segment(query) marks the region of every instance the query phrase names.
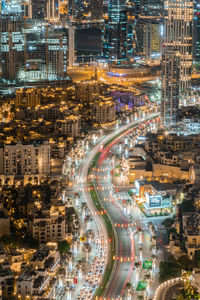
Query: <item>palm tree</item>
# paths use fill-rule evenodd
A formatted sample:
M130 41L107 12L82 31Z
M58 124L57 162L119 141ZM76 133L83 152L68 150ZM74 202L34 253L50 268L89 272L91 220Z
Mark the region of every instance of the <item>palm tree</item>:
M149 274L145 274L144 278L145 276L145 280L149 280L151 277L151 275Z
M127 283L125 288L127 292L127 296L130 300L131 295L133 291L133 288L131 283Z
M139 266L139 262L135 262L135 267L138 268Z
M158 257L154 254L151 255L152 260L156 260L157 258Z

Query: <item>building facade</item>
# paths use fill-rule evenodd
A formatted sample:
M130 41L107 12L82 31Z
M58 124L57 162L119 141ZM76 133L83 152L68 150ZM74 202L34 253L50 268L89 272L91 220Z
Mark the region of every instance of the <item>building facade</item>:
M15 104L17 107L22 106L24 106L28 108L33 108L39 105L40 105L40 94L39 89L35 88L30 88L32 89L22 89L16 90L16 95Z
M162 85L161 108L161 115L162 125L167 128L171 126L176 124L177 118L177 111L179 107L179 93L180 71L180 54L178 51L174 50L168 50L163 54L162 61Z
M192 38L193 16L193 1L189 0L168 0L164 2L165 15L164 28L164 42L163 47L169 49L175 49L180 52L180 86L181 90L185 92L189 89L191 80L192 55Z
M1 62L0 62L2 70L2 76L3 80L10 82L15 83L18 74L24 63L24 42L25 44L24 36L22 32L23 26L24 28L23 10L21 9L20 2L14 0L14 3L10 3L3 5L2 3L2 8L0 12L0 41L1 39L0 48L0 54Z
M50 146L47 141L42 144L32 144L28 145L20 143L13 145L6 144L3 148L0 148L1 155L0 158L0 174L9 175L21 176L31 174L29 175L37 174L46 175L50 174Z
M60 133L69 137L78 137L80 133L80 118L79 116L71 115L69 117L68 115L65 119L59 120L58 119L55 126L59 133Z
M133 23L132 25L133 20L129 17L129 13L126 6L126 2L123 0L117 1L119 0L113 0L109 1L108 8L108 19L106 19L104 33L103 50L105 58L110 62L117 62L119 63L131 58L133 49Z
M102 96L94 95L94 101L92 104L92 114L94 123L101 126L112 126L115 122L116 117L115 110L115 103L111 97L106 97Z
M193 58L195 61L199 61L200 59L200 2L199 0L195 0L194 3L194 12L193 29Z

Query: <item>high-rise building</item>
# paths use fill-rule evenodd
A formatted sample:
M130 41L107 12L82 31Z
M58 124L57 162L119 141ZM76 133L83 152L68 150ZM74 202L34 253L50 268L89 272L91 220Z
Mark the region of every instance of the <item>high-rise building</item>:
M192 56L192 36L193 14L193 1L189 0L168 0L164 2L165 15L164 30L164 42L163 47L169 49L175 49L180 52L180 86L182 91L184 92L189 89L190 85L191 78Z
M59 4L59 0L48 0L47 5L47 19L49 20L56 21L54 20L59 20L60 18Z
M104 54L105 58L107 58L109 62L121 62L126 60L132 56L132 50L133 46L132 39L133 37L132 20L129 21L129 13L126 8L126 4L124 0L119 1L117 0L113 0L109 2L108 11L108 18L106 21L104 37Z
M163 10L164 6L163 4L163 0L140 0L140 5L139 12L141 16L156 17L162 17L163 15Z
M23 15L24 17L24 12L21 5L20 1L15 1L2 4L0 14L0 55L1 61L0 61L2 72L2 79L11 82L15 82L20 69L23 65L24 61L24 37L22 31L24 22Z
M161 56L161 51L163 39L163 14L164 6L162 0L140 0L140 7L139 16L136 20L136 52L141 56L143 56L146 62L150 62L152 60L159 60Z
M200 61L200 0L194 0L194 12L193 29L193 59L196 61Z
M47 1L49 0L32 0L32 18L35 19L43 20L47 18Z
M167 128L176 124L177 118L177 111L179 107L179 93L180 71L180 67L181 69L180 62L181 56L178 50L165 49L165 52L163 53L162 62L162 85L161 108L161 113L162 125Z
M91 18L94 19L99 20L97 19L102 19L103 15L103 0L91 0L90 7L91 14Z
M152 18L143 18L141 17L137 19L136 24L136 49L138 54L144 57L146 62L148 62L155 59L160 59L162 46L163 36L162 37L163 26L161 18L160 19Z
M141 2L141 0L135 0L134 3L134 13L136 17L139 16L140 12ZM133 2L133 1L134 0L130 1Z

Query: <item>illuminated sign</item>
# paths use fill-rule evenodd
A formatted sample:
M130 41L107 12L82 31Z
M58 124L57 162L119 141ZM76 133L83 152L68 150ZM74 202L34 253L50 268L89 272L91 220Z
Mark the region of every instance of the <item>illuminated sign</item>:
M151 196L149 194L149 207L160 207L162 203L162 197L161 195L157 195Z

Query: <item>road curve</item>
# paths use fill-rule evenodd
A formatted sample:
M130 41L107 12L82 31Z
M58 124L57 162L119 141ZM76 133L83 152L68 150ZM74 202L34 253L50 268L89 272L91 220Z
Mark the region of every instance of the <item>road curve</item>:
M84 184L85 187L89 187L89 183L87 184L88 171L96 154L101 150L102 145L106 144L109 141L114 138L118 139L118 135L124 133L124 134L131 128L143 122L148 120L159 116L159 113L153 113L143 118L125 125L104 137L98 144L91 149L87 156L84 160L77 174L79 179L80 184ZM107 287L104 293L104 297L111 297L119 298L123 293L124 287L128 279L131 275L132 267L135 262L126 262L120 263L120 260L114 269L110 279ZM121 257L129 257L134 255L134 249L133 244L131 238L131 233L125 228L116 228L116 232L118 239L117 241L118 243L116 256ZM122 214L119 208L108 202L104 205L109 214L110 218L113 224L116 223L121 223L123 218ZM100 215L96 214L94 216L98 229L99 235L101 236L102 240L107 242L108 236L105 224L103 220ZM88 207L91 212L97 211L97 210L91 198L91 196L87 188L83 188L83 196L87 203ZM125 218L122 223L126 224L127 220ZM109 258L107 255L107 264ZM101 195L99 195L100 199L101 201Z

